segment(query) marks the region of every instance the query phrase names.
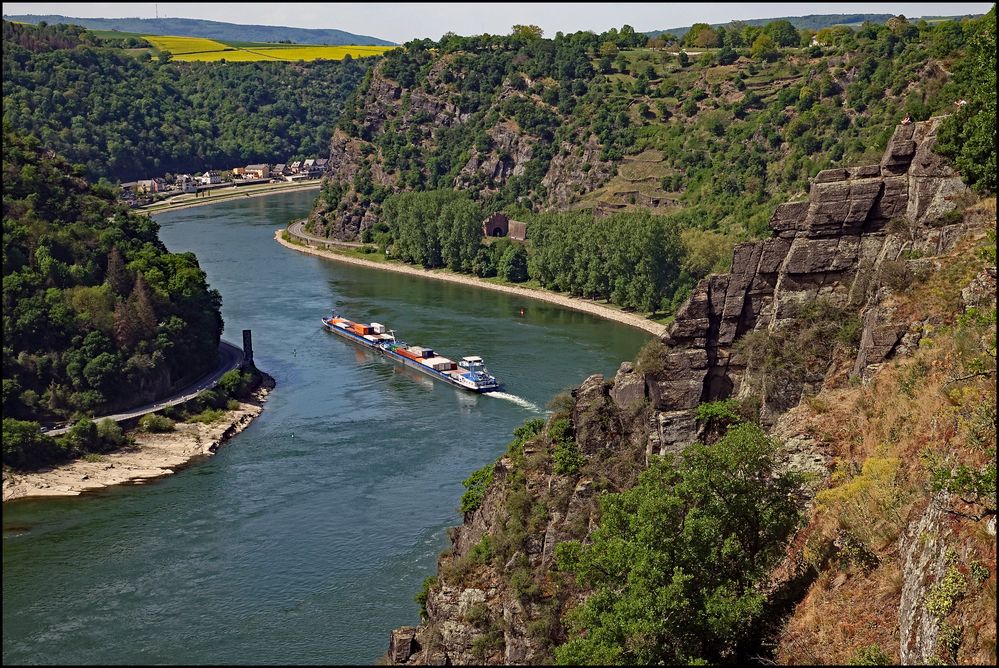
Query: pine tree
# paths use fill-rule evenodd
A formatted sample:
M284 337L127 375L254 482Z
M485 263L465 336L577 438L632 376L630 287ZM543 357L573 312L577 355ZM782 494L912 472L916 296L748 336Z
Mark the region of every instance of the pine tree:
M114 312L114 339L118 347L123 349L132 347L140 338L139 332L137 331L136 322L130 300L129 302L119 302L116 306Z
M127 296L131 283L131 278L128 271L125 266L124 260L121 253L117 247L113 247L108 257L108 263L105 277L105 281L117 295Z
M157 325L157 317L152 292L142 273L140 271L136 276L129 301L135 320L135 325L139 333L140 338L149 338L155 333Z

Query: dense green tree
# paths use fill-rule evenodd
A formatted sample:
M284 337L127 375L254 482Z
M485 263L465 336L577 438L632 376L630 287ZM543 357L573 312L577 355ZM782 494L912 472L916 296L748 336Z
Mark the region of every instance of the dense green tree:
M64 457L64 453L59 447L53 438L44 434L40 430L40 425L36 422L18 420L4 416L2 425L3 463L16 468L33 468L54 462Z
M754 59L766 62L770 62L776 59L779 55L776 42L770 35L764 33L756 37L752 44L751 50L751 54Z
M579 584L594 591L570 616L570 639L555 651L559 664L613 665L618 664L678 664L732 660L736 645L747 636L763 608L764 595L757 586L783 556L786 540L797 526L799 514L791 494L799 482L791 475L779 471L774 458L776 445L753 423L731 427L722 439L710 446L695 444L678 455L654 460L633 489L600 498L600 524L587 545L573 540L556 546L558 568L575 574Z
M538 25L514 25L512 29L512 37L524 40L529 40L540 39L543 35L543 31Z
M768 35L777 47L794 47L799 45L800 39L799 32L790 21L785 20L771 21L763 27L763 34Z
M222 328L219 293L210 290L193 254L169 254L158 237L158 226L150 218L128 212L107 188L89 186L66 162L31 137L20 137L4 125L3 345L4 417L37 420L63 419L77 412L95 414L153 399L149 388L164 387L202 374L217 361L218 343Z
M497 269L498 275L505 280L516 283L523 282L528 280L528 258L527 253L523 246L519 244L513 244L504 252L499 261Z
M994 6L989 13L974 22L968 29L971 33L967 55L955 68L956 83L966 102L940 129L936 150L952 158L965 181L983 193L994 193L996 188L996 15Z
M438 190L394 195L385 200L383 221L388 225L394 240L393 251L395 256L407 262L419 264L427 268L447 267L454 271L471 272L481 246L483 213L480 206L469 198L467 194L449 190Z
M596 218L586 213L539 214L530 220L529 237L533 251L529 263L529 276L539 281L542 286L586 297L601 297L623 306L651 312L661 309L665 302L671 301L675 290L682 248L675 226L662 217L646 214L619 214Z
M84 167L94 182L101 176L126 181L181 172L200 171L256 162L275 162L326 154L333 123L346 100L362 80L372 60L358 59L341 61L229 63L163 61L142 62L121 49L87 45L66 26L13 26L4 20L3 63L3 115L15 130L39 137L45 145Z
M681 43L686 46L707 47L713 47L718 46L718 41L717 32L711 26L706 23L695 23L685 34Z

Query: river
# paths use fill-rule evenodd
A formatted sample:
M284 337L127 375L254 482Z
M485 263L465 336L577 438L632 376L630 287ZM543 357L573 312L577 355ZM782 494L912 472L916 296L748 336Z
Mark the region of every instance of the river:
M373 664L385 650L391 628L419 621L414 597L424 578L435 573L436 555L447 545L446 528L461 522L457 506L465 477L503 452L514 427L542 411L551 397L597 371L611 376L621 361L632 358L649 335L615 322L506 294L341 264L287 250L273 241L273 230L308 212L316 193L290 193L161 214L161 237L172 252L195 251L211 285L223 294L224 338L239 343L241 329L252 328L256 363L278 381L261 417L211 457L150 485L121 487L79 498L26 500L5 504L3 515L3 663L169 664ZM391 363L320 329L320 318L335 307L352 320L383 322L409 343L433 346L446 357L479 354L507 388L506 397L472 395Z

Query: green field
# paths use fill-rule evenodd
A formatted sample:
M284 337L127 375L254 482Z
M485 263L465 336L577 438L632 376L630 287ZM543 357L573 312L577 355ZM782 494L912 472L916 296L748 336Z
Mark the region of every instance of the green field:
M158 50L170 52L176 61L213 61L242 62L265 61L310 61L320 59L341 60L348 55L352 58L357 58L381 55L393 47L344 45L338 46L235 42L223 42L195 37L146 35L142 37L153 44Z

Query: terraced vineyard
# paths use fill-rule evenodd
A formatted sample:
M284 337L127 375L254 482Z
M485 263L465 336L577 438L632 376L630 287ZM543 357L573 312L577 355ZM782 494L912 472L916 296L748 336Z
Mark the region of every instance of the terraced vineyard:
M267 61L311 61L320 59L335 60L342 60L348 55L352 58L360 58L381 55L393 47L348 45L344 46L309 45L264 43L223 42L197 37L167 36L148 35L143 37L158 50L171 52L173 61L211 61L244 62Z
M571 207L575 209L595 209L604 213L652 209L664 212L680 207L679 200L682 193L666 191L661 186L663 178L679 173L666 163L662 152L654 149L648 149L637 155L624 156L618 167L617 174L604 186L588 194Z

